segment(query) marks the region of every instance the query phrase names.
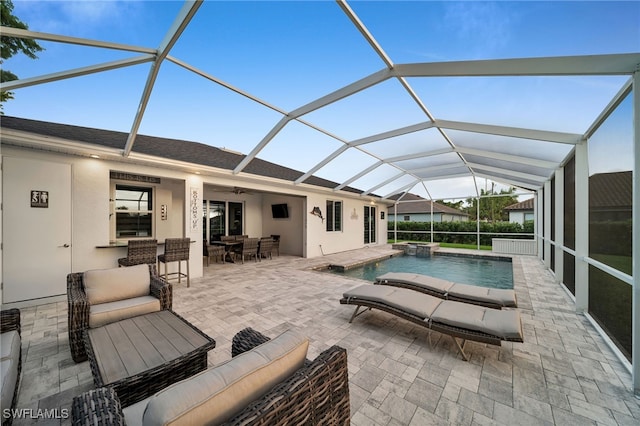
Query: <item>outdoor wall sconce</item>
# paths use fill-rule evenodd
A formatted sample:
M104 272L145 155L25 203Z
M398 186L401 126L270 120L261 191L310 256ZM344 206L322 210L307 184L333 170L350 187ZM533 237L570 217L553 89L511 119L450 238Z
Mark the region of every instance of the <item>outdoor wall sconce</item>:
M384 220L385 218L385 212L383 211L379 212L381 213L381 220Z
M323 219L322 213L320 209L320 207L313 207L312 211L309 213L311 214L318 217L322 219L322 222L324 222L324 217Z

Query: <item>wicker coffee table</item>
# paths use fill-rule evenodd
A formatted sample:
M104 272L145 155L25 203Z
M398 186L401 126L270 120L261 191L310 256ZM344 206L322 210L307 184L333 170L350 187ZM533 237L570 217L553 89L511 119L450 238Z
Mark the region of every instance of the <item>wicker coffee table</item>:
M176 382L191 376L207 368L207 352L215 347L215 341L171 310L160 311L123 320L93 329L88 329L85 335L85 343L95 384L97 387L108 386L115 389L123 406L127 406L142 400Z

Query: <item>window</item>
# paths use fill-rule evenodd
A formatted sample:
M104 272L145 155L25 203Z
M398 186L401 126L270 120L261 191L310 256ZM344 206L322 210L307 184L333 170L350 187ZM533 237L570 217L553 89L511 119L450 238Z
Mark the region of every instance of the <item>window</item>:
M326 205L327 214L326 223L326 231L342 231L342 201L335 201L327 200Z
M116 185L115 196L116 238L151 237L152 235L153 202L152 197L152 188L139 187L122 185Z
M403 219L405 221L410 221L410 217L409 215L405 215Z

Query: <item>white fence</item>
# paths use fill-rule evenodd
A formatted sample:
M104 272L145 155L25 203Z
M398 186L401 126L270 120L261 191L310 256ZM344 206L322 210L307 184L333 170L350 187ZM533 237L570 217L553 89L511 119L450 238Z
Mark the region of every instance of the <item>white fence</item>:
M492 251L499 253L523 255L537 255L537 245L535 240L531 239L510 239L492 238Z

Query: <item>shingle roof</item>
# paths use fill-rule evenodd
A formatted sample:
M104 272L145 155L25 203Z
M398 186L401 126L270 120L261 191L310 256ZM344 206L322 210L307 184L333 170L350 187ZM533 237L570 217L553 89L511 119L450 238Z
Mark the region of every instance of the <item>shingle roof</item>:
M451 214L463 216L468 216L468 214L456 209L436 202L432 202L414 194L406 194L397 206L397 214L404 214L431 213L431 204L433 204L433 212L438 213ZM392 206L388 208L388 214L394 214L394 207ZM397 199L399 196L394 196L390 199ZM404 203L401 201L412 201Z
M197 142L149 136L140 134L136 137L136 142L133 146L133 152L228 170L233 170L246 156L242 154L238 154ZM124 149L129 133L34 120L7 116L2 116L1 127L95 145L118 149ZM260 159L254 158L242 172L291 181L294 181L304 174L302 172ZM316 176L311 176L303 183L328 188L335 188L339 184ZM363 191L350 187L344 187L344 191L358 193Z
M618 172L595 174L589 177L589 204L591 208L620 208L631 209L632 203L632 171L625 171L623 172Z
M504 208L504 210L519 211L529 210L533 211L534 209L534 200L535 199L531 198L508 206Z

